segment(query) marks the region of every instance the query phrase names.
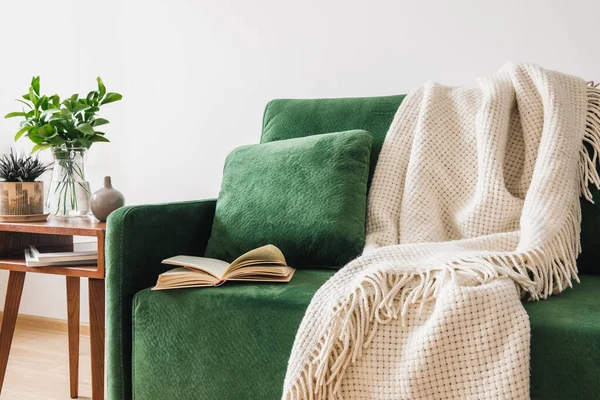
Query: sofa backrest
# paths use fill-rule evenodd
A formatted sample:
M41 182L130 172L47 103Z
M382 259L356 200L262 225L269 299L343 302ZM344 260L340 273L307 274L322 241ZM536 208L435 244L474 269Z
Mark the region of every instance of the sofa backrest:
M358 129L363 129L372 133L373 137L370 170L370 176L372 176L385 136L396 112L405 95L357 98L323 99L285 99L273 100L267 105L264 113L261 143L325 133L337 132Z

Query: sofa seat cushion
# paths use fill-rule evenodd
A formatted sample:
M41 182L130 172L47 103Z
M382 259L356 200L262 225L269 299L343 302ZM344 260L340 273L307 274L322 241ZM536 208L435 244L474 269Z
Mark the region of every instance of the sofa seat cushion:
M133 309L133 391L135 399L216 399L225 400L280 399L287 363L295 335L308 304L316 291L335 271L334 269L299 269L288 284L261 283L253 284L229 282L217 288L188 289L161 291L144 290L135 295Z
M305 310L315 292L336 271L306 269L297 271L289 284L249 284L229 282L218 288L210 288L164 291L142 290L135 296L133 314L133 390L135 399L247 399L280 400L287 362L296 332ZM524 304L530 316L532 330L531 387L532 399L596 399L600 390L600 276L583 276L580 284L558 296L539 302Z
M600 395L600 276L582 275L580 284L575 284L573 289L568 289L561 294L542 301L523 303L529 315L531 324L531 399L597 399Z

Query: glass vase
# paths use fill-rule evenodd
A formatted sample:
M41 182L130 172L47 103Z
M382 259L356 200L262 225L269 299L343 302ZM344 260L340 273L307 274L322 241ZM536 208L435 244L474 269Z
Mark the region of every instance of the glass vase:
M87 149L80 147L56 147L52 149L54 161L52 178L46 204L49 212L58 217L87 217L90 213L90 201L91 195L89 182L86 180L85 169L85 165Z

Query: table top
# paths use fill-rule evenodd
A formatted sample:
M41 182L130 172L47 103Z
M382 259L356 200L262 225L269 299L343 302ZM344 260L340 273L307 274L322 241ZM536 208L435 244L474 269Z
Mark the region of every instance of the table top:
M37 222L0 222L0 231L11 232L36 233L43 234L68 235L87 236L97 236L99 231L106 232L106 223L100 222L93 217L73 218L61 218L50 216L47 221Z

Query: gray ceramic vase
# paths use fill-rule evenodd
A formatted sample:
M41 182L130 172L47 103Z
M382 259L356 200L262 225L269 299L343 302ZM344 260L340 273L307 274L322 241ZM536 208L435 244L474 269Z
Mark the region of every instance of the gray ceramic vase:
M91 199L91 210L94 216L103 223L113 211L125 205L125 200L122 193L112 187L111 178L109 175L104 178L104 187L94 193Z

